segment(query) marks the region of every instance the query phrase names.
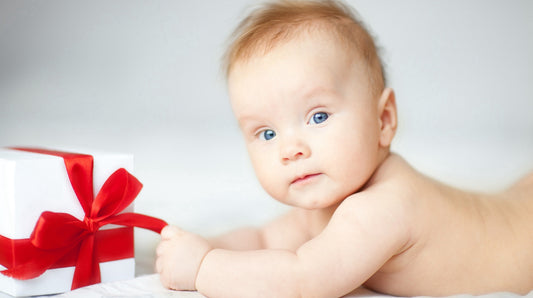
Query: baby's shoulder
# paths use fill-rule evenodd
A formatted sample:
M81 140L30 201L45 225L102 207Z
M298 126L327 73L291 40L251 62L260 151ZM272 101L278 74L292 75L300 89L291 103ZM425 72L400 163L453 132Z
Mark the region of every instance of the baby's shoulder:
M388 185L376 185L349 196L338 207L334 215L344 218L353 218L357 224L365 225L373 229L377 226L385 226L403 228L407 231L413 219L414 212L417 207L411 196L405 194L402 188L395 185L395 183L388 183Z
M402 200L378 191L365 190L354 194L345 199L338 207L332 217L330 223L331 230L336 229L339 235L347 234L348 235L353 234L353 231L363 231L369 235L374 235L382 239L393 249L392 254L397 254L402 252L411 245L413 226L409 208Z
M410 225L414 224L414 221L421 205L417 203L417 199L424 190L423 179L403 158L395 154L391 154L379 167L365 188L358 192L346 198L338 208L338 213L347 214L343 216L353 216L375 224L387 224L400 226L410 231ZM373 219L379 219L378 223Z

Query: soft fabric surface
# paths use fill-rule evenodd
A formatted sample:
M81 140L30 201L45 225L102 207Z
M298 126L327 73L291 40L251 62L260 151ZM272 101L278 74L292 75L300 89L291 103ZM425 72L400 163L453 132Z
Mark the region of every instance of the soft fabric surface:
M121 297L182 297L187 298L206 297L196 292L178 291L173 291L163 288L160 283L158 275L152 274L139 277L126 281L100 284L78 289L74 291L56 296L59 297L79 298ZM361 288L344 297L362 298L373 297L392 297L386 295L378 294L363 288ZM494 293L477 297L490 298L501 298L522 297L518 295L510 293ZM454 298L460 298L475 297L471 295L455 295ZM526 296L533 296L533 292Z

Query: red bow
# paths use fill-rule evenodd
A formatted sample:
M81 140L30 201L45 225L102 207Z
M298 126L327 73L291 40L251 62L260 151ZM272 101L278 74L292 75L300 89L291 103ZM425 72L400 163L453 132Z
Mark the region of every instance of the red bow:
M73 289L101 282L99 263L110 259L133 257L133 247L127 248L127 238L132 236L132 228L123 228L98 231L100 227L109 224L113 224L131 227L141 227L159 233L167 223L157 218L135 213L119 213L131 204L142 188L142 184L137 179L122 168L114 172L106 181L93 201L93 158L89 155L71 153L39 149L19 148L13 149L63 157L71 184L85 214L83 222L67 213L43 212L39 218L29 239L13 240L0 235L0 263L9 269L1 272L8 276L19 279L30 279L38 277L48 269L76 265L72 285Z

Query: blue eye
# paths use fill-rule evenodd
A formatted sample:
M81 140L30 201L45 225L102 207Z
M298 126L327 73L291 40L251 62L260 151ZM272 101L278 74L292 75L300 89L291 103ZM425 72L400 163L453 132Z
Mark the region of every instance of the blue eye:
M327 120L329 116L327 113L323 112L318 112L314 114L313 114L309 122L311 124L319 124Z
M275 131L268 129L261 132L260 132L259 137L262 141L263 140L267 141L273 139L276 135Z

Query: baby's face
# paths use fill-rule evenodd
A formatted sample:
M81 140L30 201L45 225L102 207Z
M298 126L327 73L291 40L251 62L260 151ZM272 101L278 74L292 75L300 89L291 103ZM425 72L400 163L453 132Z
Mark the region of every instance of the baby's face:
M326 208L340 202L363 186L378 165L380 124L377 109L377 101L371 93L362 61L349 56L331 38L316 36L303 36L297 39L276 47L266 55L253 57L248 61L236 64L229 76L229 90L232 106L244 136L254 169L261 184L270 195L283 203L308 209Z

